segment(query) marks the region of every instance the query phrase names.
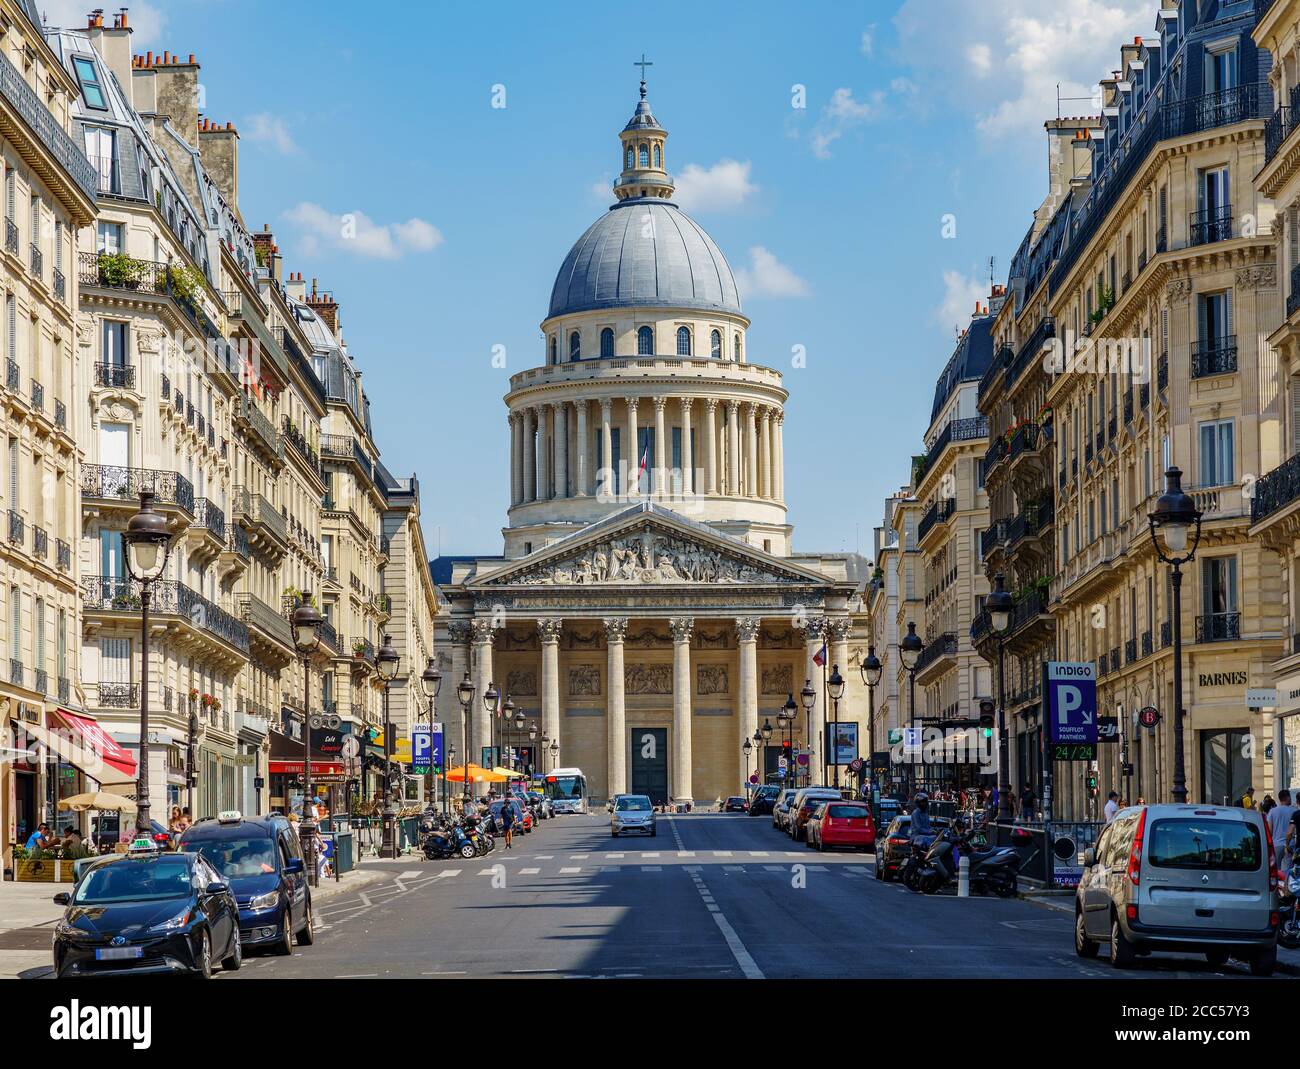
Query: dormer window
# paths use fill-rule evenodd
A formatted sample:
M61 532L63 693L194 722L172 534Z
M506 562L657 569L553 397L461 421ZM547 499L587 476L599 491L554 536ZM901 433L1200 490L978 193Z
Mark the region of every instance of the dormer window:
M692 344L691 333L688 327L682 326L678 328L676 335L676 352L678 356L692 356Z
M600 336L600 356L603 358L609 358L614 356L614 332L612 328L607 327L602 329Z
M88 108L99 110L107 110L107 103L95 64L91 59L78 57L73 60L75 72L82 91L83 98Z
M569 341L569 356L571 361L579 360L580 356L581 341L579 332L575 330L570 334Z
M653 355L654 351L654 342L652 329L648 326L643 326L638 330L637 339L637 354L643 356Z
M715 329L711 331L710 340L710 357L714 359L721 359L722 355L722 340L720 332Z

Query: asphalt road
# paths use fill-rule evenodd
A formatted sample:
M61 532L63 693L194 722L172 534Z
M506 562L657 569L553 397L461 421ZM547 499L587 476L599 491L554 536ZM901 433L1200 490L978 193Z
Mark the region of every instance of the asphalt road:
M658 837L612 839L604 812L548 820L508 852L499 848L485 859L391 864L392 877L320 903L316 944L285 957L248 956L242 971L222 978L545 977L795 978L800 977L1013 977L1022 978L1246 976L1246 967L1234 962L1217 969L1193 957L1151 957L1131 972L1116 975L1104 961L1082 962L1073 955L1071 905L988 898L923 897L875 879L872 855L816 853L773 830L769 818L711 814L660 817Z

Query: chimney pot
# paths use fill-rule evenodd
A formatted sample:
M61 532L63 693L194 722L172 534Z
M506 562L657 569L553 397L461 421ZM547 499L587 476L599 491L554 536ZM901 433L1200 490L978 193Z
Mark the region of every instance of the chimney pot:
M191 65L195 64L195 54L192 52L189 56L188 61Z

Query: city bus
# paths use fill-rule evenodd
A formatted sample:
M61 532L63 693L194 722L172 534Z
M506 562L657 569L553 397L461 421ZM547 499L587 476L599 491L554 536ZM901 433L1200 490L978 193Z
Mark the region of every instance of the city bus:
M580 768L558 768L547 773L544 782L544 793L551 799L555 813L588 813L588 786L586 778Z

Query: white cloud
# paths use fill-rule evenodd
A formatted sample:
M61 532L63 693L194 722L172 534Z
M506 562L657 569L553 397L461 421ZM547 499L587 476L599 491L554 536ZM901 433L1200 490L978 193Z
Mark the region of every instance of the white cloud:
M875 24L871 24L861 35L860 47L862 55L868 58L872 58L874 53L874 42Z
M167 18L160 8L151 3L136 2L129 5L128 19L133 32L131 36L132 51L138 51L157 42ZM37 0L37 6L46 26L53 28L80 29L87 27L87 13L93 9L82 0ZM105 23L111 27L113 9L105 9Z
M986 296L987 284L981 280L966 276L956 270L945 270L942 277L944 292L943 299L935 311L936 320L946 329L954 328L961 329L967 325L977 303L982 304Z
M281 154L289 155L300 151L292 136L284 119L267 112L253 114L244 126L244 135L252 141L268 145Z
M760 188L751 181L751 161L740 162L733 159L724 159L708 168L693 163L689 164L675 177L676 190L673 198L688 208L696 211L727 210L738 208Z
M750 264L735 271L736 282L743 299L753 296L793 297L806 297L811 293L807 282L778 260L774 254L762 246L753 246L750 250Z
M1066 116L1093 113L1097 81L1118 66L1120 46L1140 35L1152 35L1156 5L1150 0L1072 0L1067 4L1045 4L1038 0L988 0L976 6L963 0L907 0L895 18L900 59L915 72L915 81L946 93L950 103L970 116L981 133L991 139L1041 138L1042 123L1057 114L1057 86L1060 82L1061 113Z
M413 218L404 222L377 224L361 211L335 214L312 202L302 202L284 213L284 218L301 227L304 252L309 255L325 246L371 258L396 260L409 252L427 252L442 244L444 237L435 226L420 218Z
M851 88L840 87L834 90L829 101L823 110L812 132L811 139L814 154L819 158L829 158L831 144L851 129L881 116L885 109L886 94L881 90L872 91L867 98L862 100L855 98Z

